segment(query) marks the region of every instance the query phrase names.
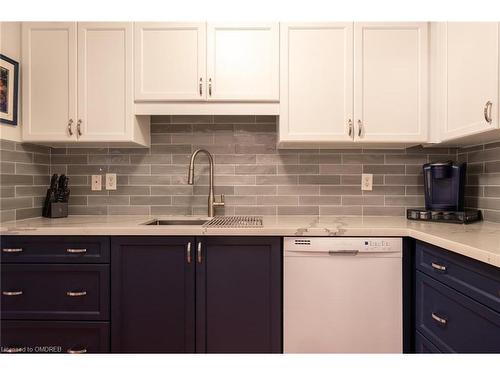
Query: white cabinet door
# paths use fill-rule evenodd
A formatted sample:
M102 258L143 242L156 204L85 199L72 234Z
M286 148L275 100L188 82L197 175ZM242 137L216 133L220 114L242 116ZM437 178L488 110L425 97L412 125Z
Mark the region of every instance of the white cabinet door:
M479 133L498 127L499 53L499 24L486 22L462 23L449 22L438 24L438 67L439 73L436 78L442 80L438 89L442 102L440 107L441 113L439 119L441 130L441 140L445 141Z
M206 81L205 77L206 71L206 23L163 23L145 22L135 24L135 100L192 101L205 100L206 96L205 88Z
M50 23L45 22L41 23L23 23L22 32L22 78L23 88L22 92L23 122L23 141L76 141L76 84L77 80L76 63L77 48L76 23Z
M354 59L355 63L354 74L354 106L356 134L355 141L370 143L418 143L427 141L428 123L428 23L355 23L354 40Z
M353 88L353 23L292 23L290 24L281 24L280 57L280 84L281 88L279 132L280 142L303 142L312 144L347 141L352 142L352 134Z
M208 100L233 101L279 101L279 25L275 23L245 25L237 24L209 24L207 28L207 60Z
M77 131L79 139L83 141L116 141L132 139L133 123L133 27L132 23L124 23L107 22L103 23L78 23L78 118Z

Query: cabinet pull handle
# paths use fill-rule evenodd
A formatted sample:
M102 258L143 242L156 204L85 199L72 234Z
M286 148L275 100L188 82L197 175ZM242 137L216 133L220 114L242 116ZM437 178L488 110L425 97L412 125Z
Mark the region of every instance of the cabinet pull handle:
M87 294L87 292L85 291L80 291L76 292L72 291L68 291L67 293L66 291L66 295L70 297L75 297L86 296Z
M8 347L2 350L2 351L6 353L19 353L24 351L24 348L20 347Z
M197 249L197 263L201 264L202 262L202 246L201 242L198 242Z
M487 101L484 108L484 117L487 123L490 124L492 123L491 108L492 110L492 103L491 101Z
M73 120L71 119L69 119L67 127L68 132L70 136L73 136L72 126L73 122Z
M23 248L4 248L3 247L2 252L7 253L18 253L23 251Z
M213 79L209 78L209 96L212 96L212 80Z
M202 96L203 92L202 87L203 89L203 81L202 77L200 77L199 82L199 95Z
M431 265L432 268L437 270L440 271L445 272L447 268L446 266L442 265L432 262Z
M358 123L358 137L361 137L362 135L363 129L363 125L361 120L358 120L357 125Z
M187 263L190 264L192 260L191 253L191 242L188 242L187 244L186 253Z
M434 313L431 313L431 315L432 319L439 323L443 325L445 325L447 324L447 320L441 317Z
M351 119L349 119L348 122L348 133L349 137L352 137L353 131L353 123Z
M87 349L85 348L79 349L75 349L71 348L67 350L67 353L70 354L83 354L87 353Z
M78 136L82 136L81 127L82 121L80 118L77 122L77 132Z
M19 296L23 294L23 291L2 291L2 295L7 296Z
M65 250L69 253L86 253L87 251L87 249L83 248L81 249L77 249L69 248Z

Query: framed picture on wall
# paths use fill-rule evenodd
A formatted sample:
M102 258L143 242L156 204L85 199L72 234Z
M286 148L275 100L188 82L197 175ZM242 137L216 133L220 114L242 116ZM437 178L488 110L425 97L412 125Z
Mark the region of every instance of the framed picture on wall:
M19 77L19 63L12 59L4 55L0 54L0 123L12 125L18 125L18 99Z

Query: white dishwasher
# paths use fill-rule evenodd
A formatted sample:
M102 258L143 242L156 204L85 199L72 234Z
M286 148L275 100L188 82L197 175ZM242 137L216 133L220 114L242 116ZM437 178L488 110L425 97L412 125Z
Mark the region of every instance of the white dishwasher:
M324 237L285 237L284 242L284 353L402 353L402 238Z

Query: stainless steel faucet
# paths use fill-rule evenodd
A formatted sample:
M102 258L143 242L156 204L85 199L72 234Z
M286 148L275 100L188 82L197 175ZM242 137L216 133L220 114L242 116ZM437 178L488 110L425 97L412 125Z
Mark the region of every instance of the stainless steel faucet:
M214 188L214 164L212 155L206 150L202 149L198 149L191 155L188 174L188 184L193 186L194 182L194 162L196 157L200 152L206 154L208 158L209 162L209 184L208 207L208 217L214 217L214 208L216 207L225 206L223 193L220 195L221 199L219 203L215 201Z

